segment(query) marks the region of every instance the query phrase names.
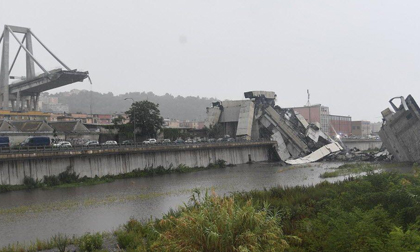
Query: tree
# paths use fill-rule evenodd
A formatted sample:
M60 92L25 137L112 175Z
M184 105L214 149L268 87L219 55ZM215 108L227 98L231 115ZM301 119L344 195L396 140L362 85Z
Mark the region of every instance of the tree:
M112 118L112 122L114 125L115 126L123 124L124 118L124 117L120 115L119 114L117 118L116 116L113 120Z
M205 131L208 138L217 138L223 136L223 128L222 124L219 123L215 123L217 124L211 125L208 129L205 125L203 129Z
M159 105L149 101L145 100L145 101L134 102L131 107L126 113L129 117L131 125L133 123L135 117L135 122L137 134L144 137L156 137L157 130L161 130L163 122L163 118L160 116Z

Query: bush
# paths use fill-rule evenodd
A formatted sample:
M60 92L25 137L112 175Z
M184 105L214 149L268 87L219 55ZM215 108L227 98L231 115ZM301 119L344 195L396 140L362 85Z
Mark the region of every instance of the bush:
M69 241L68 237L59 233L59 234L56 235L52 237L52 240L55 246L59 251L60 252L65 252Z
M187 166L183 164L181 164L176 168L176 172L181 173L185 173L191 171L191 170L192 169Z
M117 237L117 241L119 248L123 249L132 248L136 248L138 244L135 242L137 234L130 232L126 232L118 231L115 233Z
M79 177L74 171L73 172L71 166L67 167L66 171L63 172L58 175L58 178L61 183L73 183L78 181Z
M60 182L57 176L53 175L48 176L46 175L45 174L43 181L47 186L56 186L60 184Z
M41 186L41 182L37 179L35 180L34 178L27 176L25 176L24 179L24 185L28 188L33 189L31 188L36 188Z
M159 235L153 226L153 222L144 225L134 219L130 219L128 223L124 225L122 229L115 232L115 234L117 237L118 246L122 249L126 249L128 251L136 250L137 251L146 251L150 248L150 244L156 240Z
M289 246L285 239L281 228L279 216L270 212L266 209L258 210L252 206L250 200L244 205L240 205L235 202L234 198L221 198L214 195L210 196L206 195L203 199L193 196L195 200L193 205L182 209L181 216L177 218L173 216L165 217L155 225L157 230L161 230L160 235L151 246L151 251L224 251L228 252L233 251L285 251Z
M94 234L86 233L86 234L81 237L80 237L78 245L81 252L92 252L96 250L101 249L103 242L102 235L99 233Z
M220 168L225 168L226 166L226 161L221 159L219 159L216 161L216 165Z

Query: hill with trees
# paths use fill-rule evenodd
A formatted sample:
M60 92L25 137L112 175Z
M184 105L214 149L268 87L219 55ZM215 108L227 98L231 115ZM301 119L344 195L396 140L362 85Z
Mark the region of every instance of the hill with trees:
M131 100L123 100L126 98L131 98L135 101L142 101L147 100L159 104L159 109L163 118L170 118L184 120L196 120L201 121L205 119L206 115L206 107L211 106L211 102L215 101L215 98L207 98L187 96L188 97L175 96L168 94L160 96L150 92L132 92L119 95L115 95L111 92L107 93L92 92L87 90L73 90L69 92L62 92L54 94L44 94L47 96L54 97L58 97L59 104L60 103L69 105L69 113L75 113L79 112L84 113L90 113L90 107L92 104L92 112L95 114L100 114L121 113L127 111L131 105Z

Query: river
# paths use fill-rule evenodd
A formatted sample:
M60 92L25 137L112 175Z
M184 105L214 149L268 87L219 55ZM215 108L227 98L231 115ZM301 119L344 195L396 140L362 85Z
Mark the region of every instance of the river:
M224 168L207 170L181 174L171 174L149 177L117 180L111 183L70 188L40 189L11 192L0 194L0 247L16 242L29 244L29 242L38 239L46 239L58 233L70 235L80 235L86 232L111 231L123 224L131 217L143 220L160 217L169 210L177 207L187 202L192 193L193 189L198 188L202 190L214 190L217 194L222 195L237 191L248 191L280 186L313 185L325 180L332 181L342 180L343 177L324 179L319 178L320 174L332 167L337 167L341 163L315 163L310 165L293 167L289 166L283 167L276 163L257 163Z

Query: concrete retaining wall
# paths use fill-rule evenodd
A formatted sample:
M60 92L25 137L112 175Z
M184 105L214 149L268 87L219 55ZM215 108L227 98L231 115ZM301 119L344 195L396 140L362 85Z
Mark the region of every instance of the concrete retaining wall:
M377 149L381 148L382 144L382 141L380 140L366 140L360 139L356 140L342 139L343 143L347 148L351 149L356 147L357 148L360 150L368 150Z
M41 153L21 155L5 155L0 158L0 184L22 184L25 176L29 176L35 179L41 179L46 175L57 175L70 167L81 177L85 176L90 177L109 175L114 175L131 172L135 169L143 169L147 167L153 167L162 166L166 168L173 167L183 164L189 167L195 167L206 166L211 163L215 163L218 159L222 159L232 164L242 164L248 162L249 155L253 161L265 161L269 160L269 153L274 143L269 143L263 144L260 143L256 144L232 144L208 146L190 146L190 148L175 147L163 148L124 149L104 151L79 151L81 152L70 151L66 153Z

